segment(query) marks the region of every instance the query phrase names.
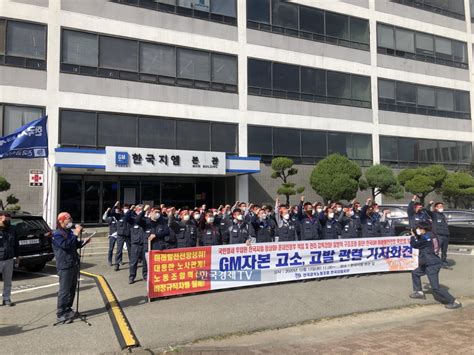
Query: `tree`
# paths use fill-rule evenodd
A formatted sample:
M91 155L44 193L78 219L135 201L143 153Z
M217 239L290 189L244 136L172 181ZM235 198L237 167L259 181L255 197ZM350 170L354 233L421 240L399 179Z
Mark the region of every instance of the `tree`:
M7 203L5 205L2 199L0 199L0 210L8 210L12 211L21 209L20 208L20 206L16 205L19 201L13 194L11 194L6 197L6 201ZM0 176L0 192L4 192L9 190L11 186L9 182L3 177Z
M366 170L365 175L365 179L361 177L359 184L362 191L370 187L372 195L372 199L373 199L380 194L387 196L390 196L396 199L401 199L404 195L402 186L398 182L396 177L392 170L386 166L377 164L370 167Z
M359 187L359 180L362 175L361 169L358 164L339 154L332 154L318 163L314 168L310 177L310 183L315 192L321 196L326 201L350 200L354 199Z
M452 203L456 209L461 205L466 208L470 208L472 206L474 199L474 177L468 173L462 172L450 173L444 181L441 188L442 194L444 199Z
M433 165L423 168L409 168L402 170L398 176L399 183L410 193L418 196L420 202L424 205L426 196L430 193L434 191L440 190L442 185L448 174L448 173L445 167L441 165Z
M277 194L286 196L286 203L288 206L290 202L289 200L290 196L303 193L305 187L300 187L296 188L296 184L288 181L288 178L297 174L298 172L297 168L293 167L294 163L292 159L284 157L277 157L272 160L271 166L273 171L271 176L274 180L278 178L282 180L282 185L277 189Z

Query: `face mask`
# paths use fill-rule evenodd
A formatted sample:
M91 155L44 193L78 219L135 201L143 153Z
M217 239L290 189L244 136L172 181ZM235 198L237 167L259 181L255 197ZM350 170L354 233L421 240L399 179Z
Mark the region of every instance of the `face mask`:
M265 214L261 214L260 217L261 221L262 220L266 219L267 215Z
M67 229L71 229L73 227L73 223L71 222L69 222L66 226Z
M391 218L391 214L389 213L387 213L386 217L389 218Z
M152 214L151 219L153 219L155 221L159 219L160 217L160 213L157 213L153 215Z
M123 212L126 213L130 210L128 209L124 209Z
M329 219L332 219L334 217L334 213L329 213L328 216Z
M321 208L317 208L316 212L317 210L317 213L320 213L324 210Z
M311 209L313 208L310 208L306 209L306 212L309 214L311 214L313 210Z
M357 207L357 211L360 212L361 211L361 207Z
M445 210L442 208L438 208L438 212L441 213Z
M337 207L336 211L337 209L337 212L341 212L342 210L342 208L341 207Z
M379 209L375 209L374 211L375 213L379 213Z
M188 215L184 215L183 217L183 221L187 222L188 220L189 222L190 216Z
M213 212L213 215L216 216L218 215L218 212Z
M354 212L352 211L349 212L349 217L352 217L354 214Z
M226 215L230 215L231 213L231 211L226 211Z
M289 220L290 216L287 212L283 217L285 220Z
M242 221L243 220L243 216L242 215L239 215L235 218L239 221Z
M214 222L214 217L209 217L208 219L207 217L207 222L210 224Z
M195 220L199 220L200 218L200 214L194 214L194 218Z
M119 214L120 212L119 208L118 210L117 208L115 211L116 214Z
M421 235L421 230L420 229L416 229L416 233L417 235Z

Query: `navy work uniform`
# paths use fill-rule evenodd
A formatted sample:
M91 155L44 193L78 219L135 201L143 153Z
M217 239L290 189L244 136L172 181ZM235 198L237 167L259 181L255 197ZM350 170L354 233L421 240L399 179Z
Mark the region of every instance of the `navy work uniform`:
M300 225L300 240L316 240L321 238L321 227L319 219L317 214L315 213L310 216L304 211L303 202L300 202L298 209L298 218Z
M186 221L180 221L175 219L171 219L170 224L171 234L174 235L174 239L176 240L176 248L185 248L194 247L197 245L198 229L195 222L191 220Z
M432 228L434 233L435 233L439 240L441 255L441 259L443 263L447 263L447 253L449 241L449 229L446 217L442 212L435 211L431 211L428 208L427 211L432 220Z
M294 241L298 240L297 227L298 222L290 217L287 219L281 217L279 213L275 213L276 223L276 231L275 233L278 238L279 243L280 242Z
M395 229L394 222L393 220L388 218L384 215L381 218L380 222L381 236L384 237L395 236Z
M360 218L362 229L362 238L377 238L381 236L379 217L377 217L378 213L372 213L371 215L367 215L368 205L364 205L361 211Z
M245 243L255 235L252 225L244 221L233 221L233 223L229 226L228 230L229 238L229 244L240 244Z
M341 228L341 238L343 239L354 238L358 238L359 234L360 218L358 218L354 215L351 217L345 215L341 215L339 219L339 221Z
M199 230L199 245L202 246L207 246L220 245L222 244L221 237L221 233L220 233L218 225L214 223L205 223Z
M10 298L12 286L12 278L14 266L14 257L18 257L19 253L19 249L18 240L16 237L15 228L11 225L5 228L0 228L0 273L2 274L3 284L3 289L2 293L3 299L3 304L15 305L11 302Z
M136 215L131 217L133 224L131 228L131 249L129 252L130 259L129 274L129 283L133 283L135 279L137 271L139 259L142 259L142 267L143 265L142 274L144 280L147 276L147 262L146 262L144 245L143 243L146 237L145 227L142 221L145 212L143 211Z
M408 205L407 212L408 215L410 228L414 230L421 222L431 224L430 216L428 214L426 210L422 208L417 214L415 211L415 205L414 207L415 202L414 201L410 201Z
M252 221L252 225L254 229L255 233L256 241L258 243L266 243L273 242L275 233L276 225L273 219L266 217L265 219L261 220L259 217L255 216Z
M117 227L117 219L120 215L115 213L110 210L103 215L103 220L108 224L109 230L108 236L109 240L108 259L108 264L112 266L113 255L113 251L117 242L117 247L118 247L117 238L118 238Z
M222 215L218 215L216 218L216 222L220 233L220 237L222 241L222 244L228 244L229 240L228 239L229 235L227 232L232 223L232 221L230 215L226 214Z
M456 300L446 289L440 287L439 282L439 274L442 264L441 259L435 254L432 233L428 231L424 234L416 237L412 236L409 244L415 249L419 249L418 264L418 268L412 271L412 276L413 290L418 293L422 293L421 276L427 275L434 297L442 303L451 304Z
M77 237L71 229L67 229L59 228L53 232L52 241L53 250L55 255L57 272L59 277L59 287L57 305L57 317L59 319L65 316L70 316L72 312L72 307L75 295L78 275L79 271L79 255L77 250L83 247L84 243L83 241L79 241Z
M124 244L126 245L130 263L131 257L130 259L131 251L131 227L133 224L133 220L131 219L132 211L128 210L125 214L115 214L117 230L117 246L116 257L115 261L116 269L118 269L118 265L122 264L123 256L123 252Z
M335 218L336 217L330 218L325 217L321 220L322 228L321 226L323 239L329 240L330 239L338 239L341 234L341 228L339 223L338 222Z

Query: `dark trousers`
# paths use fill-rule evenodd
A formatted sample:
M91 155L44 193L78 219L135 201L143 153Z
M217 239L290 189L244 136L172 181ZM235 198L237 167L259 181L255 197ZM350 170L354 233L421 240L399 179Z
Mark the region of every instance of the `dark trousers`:
M134 281L137 273L139 258L142 260L142 275L144 280L148 279L147 278L147 261L145 257L145 250L143 244L132 244L129 253L130 258L129 275L129 280Z
M421 276L427 275L433 294L434 298L440 302L445 304L454 302L455 299L446 289L440 288L439 281L439 272L441 268L441 263L436 265L422 266L412 271L412 275L413 291L422 291Z
M117 249L116 253L115 264L118 265L122 262L124 244L126 244L127 250L128 251L129 263L131 260L131 256L130 258L131 252L131 244L130 237L122 236L119 235L117 238Z
M447 261L447 253L449 242L449 238L445 236L438 236L439 241L440 245L441 259L444 263L445 262Z
M79 271L77 266L68 269L58 270L59 282L59 287L57 305L57 317L60 317L72 310L72 308L75 296L77 283L78 271Z
M109 236L109 241L108 258L108 263L111 264L112 264L113 257L113 253L115 245L117 241L117 237L111 236Z

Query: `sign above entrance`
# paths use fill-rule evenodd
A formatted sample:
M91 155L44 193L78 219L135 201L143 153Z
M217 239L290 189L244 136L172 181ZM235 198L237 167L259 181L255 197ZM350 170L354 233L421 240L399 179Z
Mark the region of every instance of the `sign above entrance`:
M106 162L105 171L110 172L141 173L184 174L190 174L194 175L198 174L207 175L226 175L226 154L222 152L212 152L177 150L156 149L138 148L112 147L106 147Z

